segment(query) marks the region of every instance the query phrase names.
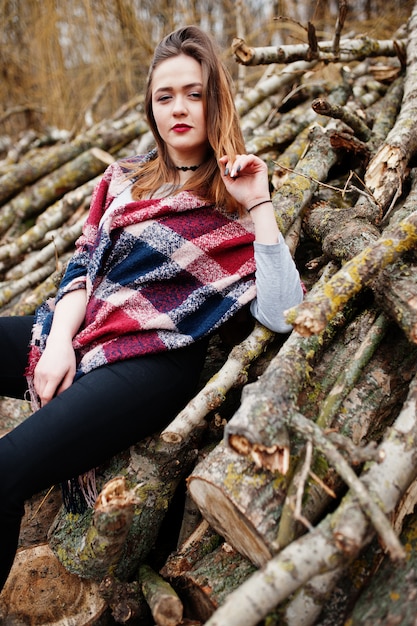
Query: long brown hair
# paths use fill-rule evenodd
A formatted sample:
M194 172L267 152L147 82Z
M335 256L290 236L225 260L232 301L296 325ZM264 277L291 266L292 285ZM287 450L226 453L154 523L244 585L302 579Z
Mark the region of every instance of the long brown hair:
M213 42L209 36L196 26L187 26L174 31L163 39L156 48L148 75L145 99L145 109L148 121L157 145L157 158L141 165L135 176L139 175L133 186L133 197L139 198L146 194L150 195L168 181L178 181L178 173L168 154L165 143L160 136L155 121L152 108L152 79L155 68L163 61L182 54L192 57L201 64L203 81L203 102L205 110L209 148L207 159L187 181L186 188L229 212L240 210L240 206L226 191L217 162L221 156L227 155L231 158L245 152L244 140L240 127L238 115L235 107L230 76L220 59Z

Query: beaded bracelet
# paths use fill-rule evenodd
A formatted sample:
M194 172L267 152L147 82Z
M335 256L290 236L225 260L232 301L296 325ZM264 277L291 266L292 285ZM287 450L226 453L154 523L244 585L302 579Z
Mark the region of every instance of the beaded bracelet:
M249 212L250 212L255 208L256 208L261 205L267 203L271 202L272 204L272 200L270 199L268 200L264 200L259 202L246 210Z

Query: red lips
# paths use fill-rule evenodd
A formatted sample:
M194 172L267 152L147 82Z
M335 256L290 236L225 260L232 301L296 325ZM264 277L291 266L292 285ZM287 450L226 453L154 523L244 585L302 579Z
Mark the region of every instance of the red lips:
M176 124L172 129L173 131L178 132L185 132L191 129L191 127L185 124Z

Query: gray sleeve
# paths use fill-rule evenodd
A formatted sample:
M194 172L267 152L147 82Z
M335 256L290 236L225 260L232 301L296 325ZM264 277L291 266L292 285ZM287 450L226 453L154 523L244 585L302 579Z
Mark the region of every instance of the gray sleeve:
M284 317L284 311L299 304L303 298L303 292L298 271L288 248L281 234L278 244L267 245L254 242L254 247L256 267L256 280L257 296L251 303L251 313L262 324L274 332L285 333L292 330L292 326L287 324Z

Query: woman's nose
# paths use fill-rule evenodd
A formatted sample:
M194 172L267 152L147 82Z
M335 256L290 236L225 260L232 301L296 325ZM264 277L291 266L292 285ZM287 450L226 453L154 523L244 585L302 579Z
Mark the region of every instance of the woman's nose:
M183 97L179 96L174 99L173 113L176 115L180 115L186 113L186 107L185 102Z

